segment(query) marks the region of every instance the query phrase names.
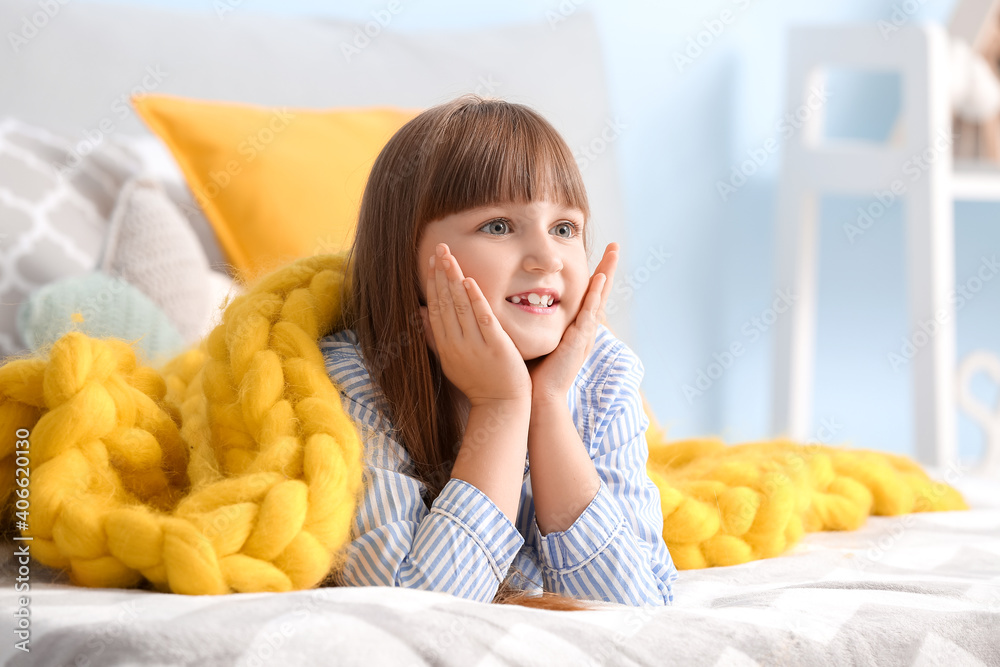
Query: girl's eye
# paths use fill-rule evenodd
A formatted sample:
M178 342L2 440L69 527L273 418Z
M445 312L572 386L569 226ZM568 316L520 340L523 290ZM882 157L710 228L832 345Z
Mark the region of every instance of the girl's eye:
M569 221L563 221L555 228L557 229L564 226L568 226L572 228L572 236L564 236L564 238L571 238L577 234L579 230L579 228L577 224L573 222Z
M492 231L496 231L500 228L507 226L510 224L508 220L503 218L496 218L484 224L480 229L490 228L492 236Z
M503 230L509 227L510 221L504 218L496 218L484 224L480 229L489 228L491 235L497 235L502 234ZM569 221L561 221L554 229L559 229L565 227L571 228L570 235L556 233L564 238L572 238L579 233L579 228L576 223ZM492 233L497 232L497 234Z

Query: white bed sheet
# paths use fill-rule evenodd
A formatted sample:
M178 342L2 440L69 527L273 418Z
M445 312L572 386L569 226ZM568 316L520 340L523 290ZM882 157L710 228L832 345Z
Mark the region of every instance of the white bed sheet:
M556 612L470 602L439 593L392 588L329 588L289 593L194 597L130 590L77 588L39 565L32 564L30 600L31 637L29 654L15 649L11 633L5 633L0 659L3 665L367 665L658 665L671 663L699 665L868 664L891 665L999 665L1000 651L1000 482L966 477L955 482L972 506L971 511L871 517L860 531L810 534L783 556L736 566L682 572L675 586L676 606L665 608L608 607L588 612ZM10 546L4 549L2 615L10 620L18 602Z

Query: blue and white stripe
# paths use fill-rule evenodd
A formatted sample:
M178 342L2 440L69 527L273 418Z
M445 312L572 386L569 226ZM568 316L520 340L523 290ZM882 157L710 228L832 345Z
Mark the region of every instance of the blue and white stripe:
M451 478L429 509L422 496L426 488L417 480L409 456L376 413L376 393L352 329L319 339L329 375L342 392L344 408L357 425L365 446L364 490L338 581L339 585L391 585L447 592L464 598L489 602L511 569L524 575L513 580L516 586L536 592L543 589L581 599L602 600L630 605L670 605L673 600L671 584L678 576L662 536L663 521L658 490L645 471L648 454L645 433L649 425L638 390L645 369L638 357L603 325L599 326L594 348L578 375L568 399L573 420L602 480L599 493L569 529L541 536L535 522L528 461L515 524L480 490L465 481Z

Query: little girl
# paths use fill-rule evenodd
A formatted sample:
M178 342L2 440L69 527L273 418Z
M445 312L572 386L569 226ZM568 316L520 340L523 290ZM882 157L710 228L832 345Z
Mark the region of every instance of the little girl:
M388 585L442 591L486 603L513 589L634 605L670 605L677 574L664 541L658 490L647 475L646 417L638 391L644 367L633 352L600 322L618 259L618 244L610 244L593 276L588 278L589 205L580 172L566 143L546 120L524 105L466 95L421 113L393 135L374 163L363 196L343 304L345 329L320 340L327 369L365 443L365 485L348 547L333 579L339 585Z

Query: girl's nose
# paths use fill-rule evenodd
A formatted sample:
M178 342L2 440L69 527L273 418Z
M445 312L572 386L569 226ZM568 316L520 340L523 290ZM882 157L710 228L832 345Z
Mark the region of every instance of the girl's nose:
M543 270L547 272L556 272L562 269L562 258L559 250L548 243L528 249L526 253L524 262L526 270Z

